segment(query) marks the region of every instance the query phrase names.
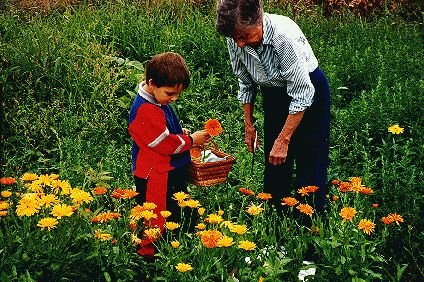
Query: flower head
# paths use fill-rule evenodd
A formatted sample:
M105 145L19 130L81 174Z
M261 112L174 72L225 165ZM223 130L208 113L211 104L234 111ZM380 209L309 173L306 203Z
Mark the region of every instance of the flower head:
M8 190L4 191L1 191L1 196L5 198L10 198L8 197L12 196L12 192Z
M297 209L301 212L307 215L312 216L312 215L314 212L313 208L310 205L306 204L300 204L295 208Z
M243 187L242 187L238 189L240 190L239 191L244 194L246 195L253 196L256 194L251 190L247 189Z
M402 216L395 213L390 213L388 216L388 217L391 222L395 222L398 226L400 224L398 223L403 223L404 221L403 217Z
M38 179L38 175L33 173L24 173L21 178L21 180L26 181L33 181L37 179Z
M173 248L178 248L180 246L180 242L178 241L171 241L170 243Z
M97 187L93 189L93 193L96 195L102 195L107 193L107 188L103 187L99 187L101 186Z
M203 223L198 223L196 226L196 228L200 230L204 230L206 227L207 226Z
M222 222L223 220L224 219L220 216L216 214L209 214L207 218L205 218L205 221L212 224L216 224Z
M246 240L243 240L239 242L238 248L239 248L243 249L247 251L251 251L255 249L256 248L256 244L250 241Z
M233 239L233 238L227 236L223 236L219 239L218 240L216 244L217 247L229 247L233 245L234 244Z
M144 233L148 238L153 239L157 239L159 237L160 233L160 228L149 228L151 229L146 229L144 232Z
M71 190L70 196L75 204L80 204L84 202L86 203L90 203L93 199L93 197L87 192L76 188Z
M42 195L40 200L39 201L40 206L51 207L49 206L54 205L60 203L60 201L56 195L54 194L50 194L46 195Z
M242 235L246 233L247 231L247 226L245 225L234 224L229 227L230 232L235 233L239 235Z
M205 211L205 208L198 208L198 213L201 217L204 213Z
M2 177L4 178L0 178L0 184L9 185L16 183L16 179L11 177Z
M222 128L220 122L216 119L210 119L205 123L204 127L205 129L209 134L211 136L218 136L222 132Z
M160 211L161 216L164 218L169 218L167 217L171 216L172 213L171 212L167 210L162 210L164 211Z
M20 200L18 206L17 204L16 212L19 217L26 216L31 216L39 212L40 208L40 206L37 198L33 197L25 197Z
M375 225L372 221L365 219L361 219L358 225L358 229L361 230L362 230L368 235L372 234L371 233L374 229Z
M339 214L343 219L344 223L346 221L352 221L353 217L355 216L357 212L355 208L347 207L343 208L342 208Z
M63 217L69 217L74 213L73 210L72 206L69 206L65 204L58 204L54 206L53 207L51 213L54 216L58 219L60 219Z
M189 195L184 192L178 192L173 194L173 198L171 199L177 200L175 201L181 202L185 200L185 199L189 197Z
M213 248L217 246L218 239L219 240L223 235L220 231L214 230L208 230L206 231L202 231L201 236L201 241L204 246L208 248Z
M404 132L404 128L401 127L397 124L395 124L393 125L388 128L388 132L393 133L391 134L396 134L396 135L400 134Z
M258 193L257 198L262 200L266 200L264 201L271 199L272 197L273 196L269 193L264 193L260 192L262 193Z
M95 237L100 240L102 241L106 241L112 238L111 234L103 232L101 229L97 229L95 232Z
M170 222L166 222L165 225L168 230L172 231L180 227L180 224L174 222L168 221Z
M260 206L262 206L262 202L260 205L256 205L252 203L246 208L246 212L252 215L258 215L265 209Z
M185 273L183 272L191 271L193 269L191 265L190 264L182 263L178 263L175 268L180 272L181 272Z
M37 226L43 229L46 228L47 228L49 232L51 229L55 228L58 223L58 221L54 218L43 218L38 222Z
M291 197L286 197L282 198L282 203L281 203L282 205L293 206L297 204L298 202L295 198Z

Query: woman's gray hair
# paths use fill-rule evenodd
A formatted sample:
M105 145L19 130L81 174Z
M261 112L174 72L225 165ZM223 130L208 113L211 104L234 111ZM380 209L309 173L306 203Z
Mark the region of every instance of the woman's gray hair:
M263 13L261 0L217 0L216 12L217 12L216 24L216 28L217 32L224 36L229 37L233 37L237 31L246 27L258 25L258 24L262 23L262 13Z

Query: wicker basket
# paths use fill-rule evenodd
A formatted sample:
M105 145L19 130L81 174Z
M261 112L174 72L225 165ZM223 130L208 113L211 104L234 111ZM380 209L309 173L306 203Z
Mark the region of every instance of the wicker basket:
M228 178L228 175L232 167L235 162L235 158L228 154L219 151L215 143L215 148L209 148L213 154L221 158L225 157L226 159L221 161L209 162L203 163L196 160L192 160L189 166L189 183L199 186L210 186L226 182Z

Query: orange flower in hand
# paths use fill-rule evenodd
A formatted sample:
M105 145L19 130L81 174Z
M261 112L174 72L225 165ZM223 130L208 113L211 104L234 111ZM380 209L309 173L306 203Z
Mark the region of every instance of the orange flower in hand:
M205 129L209 134L209 135L214 136L218 136L222 132L222 128L220 123L218 120L214 119L210 119L207 121L206 122L204 127Z

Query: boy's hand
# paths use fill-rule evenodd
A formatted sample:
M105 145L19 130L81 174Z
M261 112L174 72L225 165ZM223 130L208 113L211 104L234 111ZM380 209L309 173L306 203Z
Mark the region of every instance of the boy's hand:
M211 137L207 131L205 130L199 130L201 131L194 132L191 136L193 139L193 146L206 145L210 142L211 138Z

